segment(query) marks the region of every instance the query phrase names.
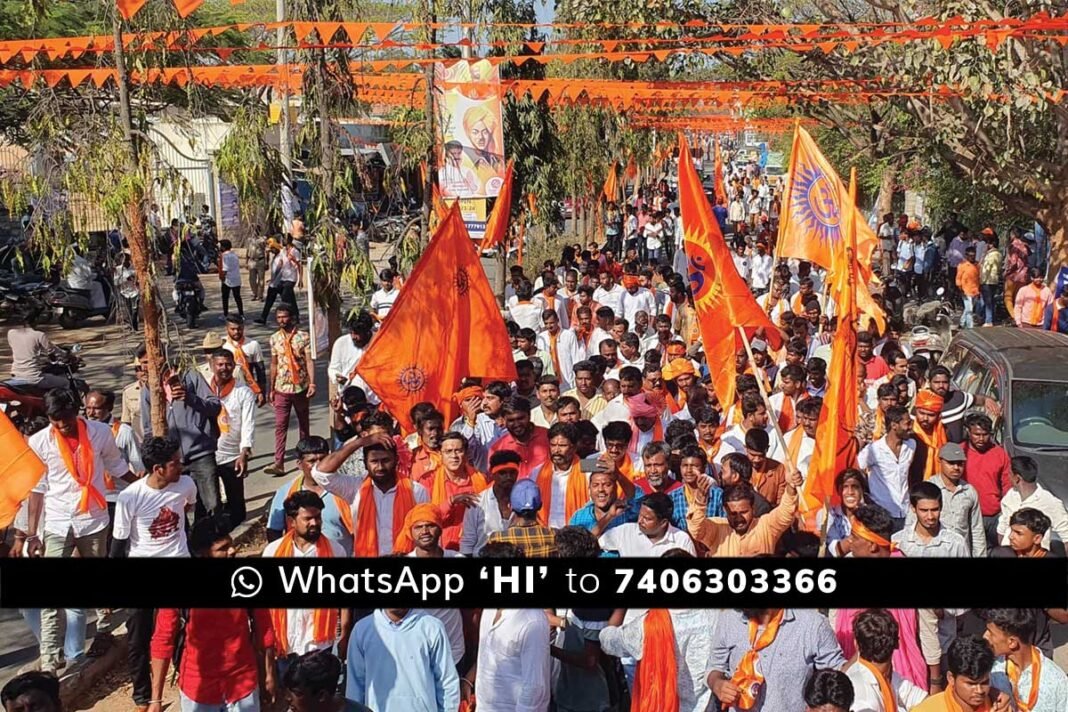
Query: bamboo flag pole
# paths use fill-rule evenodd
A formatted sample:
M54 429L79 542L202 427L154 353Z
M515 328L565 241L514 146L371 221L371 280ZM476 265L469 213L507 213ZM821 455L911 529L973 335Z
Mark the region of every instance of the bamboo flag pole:
M763 378L757 375L756 380L771 423L774 428L777 440L784 453L784 464L790 474L797 472L796 463L793 462L777 419L772 417L773 411L769 395L765 387ZM738 330L742 338L749 361L756 370L756 367L750 342L743 326L737 326Z

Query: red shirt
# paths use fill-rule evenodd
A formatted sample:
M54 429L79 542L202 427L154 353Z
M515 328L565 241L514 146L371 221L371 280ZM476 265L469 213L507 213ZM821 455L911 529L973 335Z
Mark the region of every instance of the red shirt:
M867 363L861 362L861 364L865 369L865 382L869 385L891 373L890 368L882 357L878 355L874 355Z
M1000 514L1000 503L1002 498L1011 488L1010 476L1011 470L1010 458L1002 446L993 445L983 453L971 447L967 442L962 446L967 458L963 479L977 489L982 516L992 516Z
M254 692L259 684L257 661L258 651L275 646L273 629L267 609L251 609L255 630L250 631L249 608L230 609L191 609L187 614L185 643L180 663L179 684L181 691L191 700L204 705L220 705L240 701ZM159 609L151 644L151 658L172 660L179 630L180 609Z
M521 443L514 438L510 432L506 432L491 445L489 449L490 458L496 452L502 450L513 450L521 456L518 478L529 478L532 472L549 460L549 450L548 429L533 425L533 431L525 443Z

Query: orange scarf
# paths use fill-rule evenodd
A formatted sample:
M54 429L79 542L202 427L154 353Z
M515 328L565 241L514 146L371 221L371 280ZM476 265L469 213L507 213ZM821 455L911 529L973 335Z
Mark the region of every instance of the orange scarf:
M787 452L791 463L798 468L801 447L803 443L805 434L803 428L799 426L793 430L789 441L787 444Z
M106 510L107 504L104 495L92 485L95 472L95 457L85 420L79 417L77 421L77 430L78 446L76 452L72 452L66 438L52 425L53 437L60 455L68 472L81 488L81 497L77 512L87 514L93 505Z
M1055 300L1052 309L1050 331L1059 332L1059 315L1062 308Z
M794 398L783 393L783 405L778 420L780 430L787 432L793 429L797 424L795 421L795 411ZM800 401L807 397L807 393L803 392L796 399Z
M377 508L374 498L372 478L368 476L361 485L359 495L360 499L355 521L356 525L354 547L354 557L379 557L377 517ZM410 478L398 478L396 482L396 492L393 505L392 538L391 546L403 529L404 519L410 509L415 506L413 484Z
M337 635L338 617L338 609L314 609L313 614L313 642L317 644L333 641ZM270 609L270 615L275 632L276 652L280 654L288 653L288 640L287 609ZM292 558L295 549L294 533L290 531L284 535L281 543L274 556L278 558ZM332 558L333 554L329 540L321 534L315 545L317 558Z
M870 671L877 681L879 688L884 712L897 712L897 704L896 697L889 683L878 670L870 662L858 657L858 663Z
M791 310L797 315L803 315L804 311L803 303L801 298L802 294L799 292L791 299Z
M351 536L355 531L352 516L351 505L337 495L329 494L329 496L333 498L343 524ZM303 474L295 479L287 493L287 498L292 495L301 490L301 484L303 480Z
M299 330L294 329L292 333L286 334L283 330L283 344L286 358L290 368L290 383L298 387L301 384L300 371L297 359L292 346L292 342Z
M702 441L698 443L704 451L708 462L713 462L715 457L721 448L722 442L717 434L716 442L710 446L705 445Z
M549 351L555 374L560 378L562 371L560 364L558 354L558 341L559 333L555 334L549 333Z
M218 396L220 400L224 399L232 392L236 385L236 380L231 380L226 386L218 387L214 377L213 377L209 385L212 392ZM230 432L230 421L227 409L222 405L220 411L217 417L217 424L222 435Z
M875 418L872 440L877 440L883 437L886 432L885 419L885 415L881 409L881 408L876 407Z
M929 480L939 472L939 459L938 454L942 446L947 443L947 436L943 425L940 420L936 425L933 433L929 435L916 423L914 423L914 433L918 439L926 445L928 450L924 470L924 481Z
M580 461L576 456L569 471L565 495L565 521L569 522L574 513L586 505L590 500L586 475L581 471ZM547 526L552 503L553 489L552 484L554 468L550 460L543 465L537 479L543 505L537 514L540 525Z
M663 609L649 609L643 623L643 642L642 657L637 666L634 689L631 698L631 712L679 712L679 702L677 680L678 666L675 648L675 634L669 612Z
M1019 712L1030 712L1034 707L1038 699L1039 684L1042 666L1042 655L1037 646L1031 645L1031 668L1032 672L1030 689L1026 703L1020 697L1019 685L1023 670L1016 665L1011 659L1006 658L1006 673L1012 684L1013 695Z
M235 361L243 373L246 384L256 395L260 395L261 391L260 387L253 374L247 356L243 350L244 338L239 342L234 341L227 336L227 342L233 347Z
M638 474L633 466L633 462L629 453L627 453L624 457L622 464L618 468L621 475L632 485L637 478Z
M449 502L446 486L448 476L443 465L436 468L431 489L431 502L438 507ZM475 494L479 494L487 488L488 484L484 476L468 463L465 467L464 472L469 479Z
M686 399L685 392L680 389L679 394L677 398L671 395L670 390L667 394L667 406L673 415L679 412L686 403Z
M748 624L748 633L750 649L744 653L732 677L732 681L739 689L739 697L734 705L740 710L749 710L753 708L764 684L764 676L756 671L756 663L758 659L759 652L768 647L775 639L783 621L785 609L777 609L768 622L763 632L757 635L758 627L757 621L749 619Z
M1044 320L1044 306L1041 298L1042 290L1036 288L1032 285L1027 285L1033 295L1033 299L1030 306L1027 324L1041 326Z

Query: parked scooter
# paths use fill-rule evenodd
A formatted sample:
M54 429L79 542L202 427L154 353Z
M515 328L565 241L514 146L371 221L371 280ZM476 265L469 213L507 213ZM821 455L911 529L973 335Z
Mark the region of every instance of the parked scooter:
M104 304L94 306L91 291L72 288L65 284L56 285L45 296L45 302L64 329L76 328L87 319L98 316L104 316L106 321L110 319L115 301L114 289L110 281L98 274L95 279L100 285L104 295Z
M27 383L18 379L10 379L5 381L0 381L0 408L12 421L18 427L31 418L45 415L44 397L48 388ZM66 376L68 380L68 387L83 396L89 391L86 381L75 376L85 363L80 356L81 348L80 343L67 347L59 347L60 353L51 359L42 371L49 374Z

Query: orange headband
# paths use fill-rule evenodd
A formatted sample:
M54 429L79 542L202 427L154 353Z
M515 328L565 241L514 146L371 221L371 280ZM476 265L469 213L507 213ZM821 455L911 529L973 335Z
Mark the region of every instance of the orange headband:
M482 397L484 392L481 386L469 386L459 390L453 397L453 399L456 403L461 404L467 399L475 397Z
M941 413L944 406L944 401L943 397L927 389L922 389L916 394L915 403L915 408L928 411L935 413Z
M632 286L639 286L640 284L639 277L635 275L628 275L623 275L622 282L623 286L628 289Z
M879 535L869 529L861 522L854 517L851 529L852 533L868 541L881 546L886 546L892 551L897 548L895 544Z
M493 475L506 470L514 470L518 471L520 465L516 463L506 462L507 463L502 463L495 466L490 469L490 474Z

